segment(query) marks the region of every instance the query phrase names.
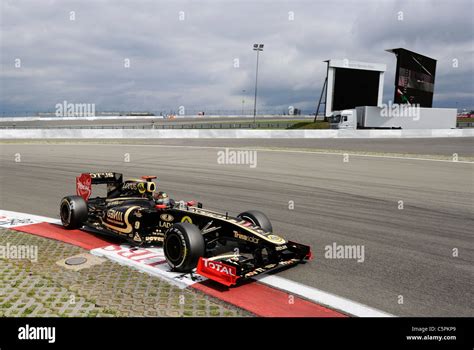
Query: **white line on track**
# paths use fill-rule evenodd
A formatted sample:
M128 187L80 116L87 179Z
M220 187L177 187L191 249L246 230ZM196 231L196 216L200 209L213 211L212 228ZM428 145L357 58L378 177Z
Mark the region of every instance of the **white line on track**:
M296 282L292 281L288 279L273 275L265 275L254 278L259 281L259 282L287 292L295 294L324 306L327 306L333 309L341 311L357 317L395 317L393 315L342 297Z
M339 156L348 155L352 157L363 157L374 158L393 159L406 160L427 161L451 163L474 164L474 161L457 161L445 159L438 159L415 157L393 156L383 155L342 152L326 152L302 150L276 149L265 148L239 147L209 146L164 145L152 144L145 145L141 144L130 144L94 143L74 143L60 144L63 146L71 145L78 146L76 145L85 146L113 146L142 147L172 148L206 149L217 149L221 150L227 148L235 150L254 150L264 152L298 153L320 155L335 155Z

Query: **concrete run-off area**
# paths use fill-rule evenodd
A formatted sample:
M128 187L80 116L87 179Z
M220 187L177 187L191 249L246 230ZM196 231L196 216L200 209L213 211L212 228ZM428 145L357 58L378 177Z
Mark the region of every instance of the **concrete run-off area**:
M196 290L181 289L160 279L140 272L127 266L123 266L108 260L90 256L85 249L57 241L5 229L0 229L0 246L37 246L38 256L36 262L26 259L0 259L0 316L15 317L118 317L122 316L141 317L202 317L251 316L247 312L223 303ZM86 256L90 262L83 266L69 267L64 263L69 257Z

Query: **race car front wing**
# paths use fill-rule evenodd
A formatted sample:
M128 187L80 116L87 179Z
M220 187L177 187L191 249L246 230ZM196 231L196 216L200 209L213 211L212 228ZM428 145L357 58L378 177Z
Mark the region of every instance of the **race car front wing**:
M256 276L265 273L267 273L286 268L308 260L312 259L312 255L310 247L294 242L288 242L288 249L285 253L280 255L280 261L265 263L260 265L255 263L254 259L250 259L244 256L236 254L232 255L224 255L207 258L201 257L198 262L196 272L201 275L224 285L229 286L235 285L239 282Z

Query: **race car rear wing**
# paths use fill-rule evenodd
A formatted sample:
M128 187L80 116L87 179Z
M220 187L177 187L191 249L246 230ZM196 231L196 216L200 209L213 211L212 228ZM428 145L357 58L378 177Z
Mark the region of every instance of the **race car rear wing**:
M121 187L123 183L123 176L121 173L109 172L100 172L96 173L83 173L78 177L76 177L76 193L87 201L90 197L92 193L92 185L101 184L107 184L107 196L109 196L111 192L115 191Z

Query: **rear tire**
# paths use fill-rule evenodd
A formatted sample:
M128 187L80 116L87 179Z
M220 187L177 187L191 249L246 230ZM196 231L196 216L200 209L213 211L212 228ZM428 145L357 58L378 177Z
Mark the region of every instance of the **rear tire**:
M189 272L196 267L200 257L204 256L205 252L205 244L203 235L197 226L189 223L176 223L167 231L164 238L163 247L164 252L167 262L173 271L182 272Z
M255 210L249 210L238 215L237 217L243 220L248 221L254 224L255 225L259 226L264 230L268 232L273 232L272 224L271 223L267 216L263 213L259 211Z
M82 197L78 196L67 196L62 199L60 205L60 214L62 225L67 229L74 229L81 228L88 218L88 210L86 201Z

